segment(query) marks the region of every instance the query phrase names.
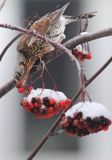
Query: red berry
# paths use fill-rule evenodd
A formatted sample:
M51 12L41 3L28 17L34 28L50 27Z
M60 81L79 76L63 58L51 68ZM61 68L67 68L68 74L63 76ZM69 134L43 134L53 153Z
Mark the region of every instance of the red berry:
M53 113L54 111L52 107L49 107L48 111L49 113Z
M27 89L30 91L34 88L31 86Z
M39 107L40 105L41 107L42 103L40 98L36 98L36 104L37 102Z
M34 104L34 107L39 107L39 105L36 101Z
M54 105L56 102L54 98L51 98L49 101L50 105Z
M107 126L102 129L105 131L107 131L109 127L110 126Z
M29 95L29 91L27 90L26 89L25 94L28 96Z
M69 124L67 118L66 117L62 118L62 119L60 123L60 126L65 128L68 127Z
M65 121L67 119L64 115L62 118L62 121Z
M29 104L31 109L35 107L34 106L33 103L31 103Z
M76 133L68 132L67 130L67 134L70 136L74 136L75 134Z
M72 54L77 57L75 58L78 58L78 50L76 49L72 51Z
M50 118L54 115L51 113L50 113L46 115L45 118Z
M26 111L31 112L30 105L28 101L27 100L23 100L21 103L21 104Z
M65 100L63 100L59 102L59 106L63 109L67 109L68 105L66 104Z
M18 88L18 93L22 94L25 90L24 87L20 87L22 88Z
M53 114L54 111L52 107L50 107L46 110L48 110L46 116L45 114L45 118L49 118L53 116L54 112Z
M86 54L86 59L90 60L92 57L90 53Z
M30 110L29 106L25 106L24 108L26 111L31 112L31 108Z
M83 55L82 51L81 53L80 51L78 54L78 58L81 62L82 61L84 60Z
M66 99L68 100L65 100L65 103L69 106L71 104L71 100L70 99Z
M30 103L26 100L23 100L21 103L22 106L25 107L23 106L28 106L29 104Z
M78 120L74 120L73 122L74 126L78 126L79 122Z

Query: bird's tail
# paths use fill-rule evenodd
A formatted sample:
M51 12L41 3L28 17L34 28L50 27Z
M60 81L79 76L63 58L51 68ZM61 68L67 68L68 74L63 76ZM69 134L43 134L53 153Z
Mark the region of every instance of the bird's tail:
M64 16L66 20L66 25L73 22L80 21L81 19L92 18L95 16L96 16L97 11L93 11L95 12L84 13L78 16L70 16L64 15Z

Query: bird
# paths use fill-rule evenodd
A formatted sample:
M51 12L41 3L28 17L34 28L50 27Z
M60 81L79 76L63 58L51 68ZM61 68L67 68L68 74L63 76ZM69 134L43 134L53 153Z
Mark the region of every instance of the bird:
M27 81L29 74L35 62L39 62L40 58L41 58L47 53L48 53L54 49L54 48L51 44L46 41L44 41L41 39L33 36L27 33L23 34L17 46L17 62L14 76L16 83L17 83L24 86ZM48 36L50 40L60 43L66 38L66 36L64 32L66 28L66 24L67 25L73 22L78 21L82 18L82 19L86 17L91 18L94 16L95 16L95 12L94 12L83 14L79 16L73 16L63 15L65 11L70 3L71 2L69 2L62 7L52 12L47 13L47 14L42 17L34 22L30 27L29 29L34 31L42 35L46 35Z
M82 19L91 18L95 16L96 15L96 11L88 13L86 13L82 14L78 16L72 16L64 15L62 14L59 18L57 22L50 30L47 34L49 38L53 41L58 42L56 43L61 43L65 38L66 40L66 36L65 33L64 33L66 29L66 25L67 25L71 23L80 21Z
M14 76L16 84L20 87L21 86L25 86L26 83L28 79L29 74L32 68L36 61L39 61L46 53L50 52L53 48L53 46L49 43L48 42L41 39L30 34L26 33L24 33L21 37L19 42L17 46L17 60L15 72ZM62 7L54 11L49 13L33 23L30 28L30 30L34 30L33 31L38 33L41 35L46 35L50 30L58 21L60 17L65 11L69 4L69 2Z

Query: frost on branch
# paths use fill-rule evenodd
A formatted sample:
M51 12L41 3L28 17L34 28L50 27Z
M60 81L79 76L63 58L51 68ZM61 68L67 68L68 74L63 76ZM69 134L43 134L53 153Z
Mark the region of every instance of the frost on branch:
M63 110L67 109L71 102L65 95L65 94L59 91L55 91L50 89L45 89L39 88L35 90L34 89L30 91L32 92L26 97L25 97L21 103L21 104L25 110L26 110L33 113L35 117L39 119L42 118L49 118L60 113Z
M63 117L60 123L61 127L66 130L68 134L80 136L80 137L91 134L92 133L96 133L102 130L107 130L111 124L110 115L107 109L101 104L95 102L91 102L87 101L86 102L82 102L78 103L68 110Z

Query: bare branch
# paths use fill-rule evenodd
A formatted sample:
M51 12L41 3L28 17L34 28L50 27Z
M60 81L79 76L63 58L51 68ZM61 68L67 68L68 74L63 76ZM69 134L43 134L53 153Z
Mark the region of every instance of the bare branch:
M74 47L79 44L86 42L87 42L97 39L105 37L112 36L112 27L108 27L110 28L107 28L97 31L96 32L83 35L80 35L75 37L71 39L65 43L65 46L70 49ZM56 44L58 43L53 42L47 38L46 38L43 36L38 34L31 30L25 29L21 27L14 26L7 24L1 24L0 22L0 27L1 27L13 30L19 31L19 32L31 34L38 37L39 38L43 39L44 40L48 40L48 42L52 43L55 47L55 44L57 47L58 49L58 44L57 46ZM60 50L60 47L59 48Z
M98 77L108 66L112 61L112 57L110 57L103 65L94 75L93 73L93 77L92 75L87 82L85 84L86 87ZM81 89L73 98L72 103L74 103L77 98L78 98L81 93Z
M66 53L67 54L76 62L77 68L79 68L79 66L80 66L78 61L77 60L74 56L72 56L71 52L63 45L59 43L54 42L51 40L43 36L38 33L35 32L35 31L22 28L22 27L13 26L8 24L0 24L0 28L1 27L9 29L18 31L23 33L27 33L37 37L43 40L48 42L53 45L56 49L58 49L62 52Z
M0 0L0 12L3 7L6 1L7 0Z
M21 34L16 35L5 47L0 55L0 61L1 61L6 52L13 43L23 34L19 33Z
M43 146L47 141L50 136L54 131L58 125L62 117L65 112L66 111L62 111L56 120L45 135L41 140L37 147L36 148L31 154L27 160L32 160L37 154ZM112 61L112 57L110 57L102 67L91 77L90 78L86 83L85 85L86 87L94 80L103 72ZM74 96L73 96L72 100L72 104L68 107L71 107L73 104L75 100L76 102L76 100L79 96L81 94L81 90L79 90L77 94Z
M73 38L69 40L63 44L66 48L72 49L78 45L82 43L87 42L101 38L105 37L112 36L112 27L104 29L103 29L99 31L97 31L93 33L89 33L84 35L80 35ZM59 50L61 49L57 49L57 50L52 52L52 53L48 55L46 55L42 58L48 59L47 60L48 63L55 59L59 58L59 57L64 53ZM56 52L56 54L54 53L53 52Z
M16 84L14 79L11 80L5 85L1 88L0 89L0 99L2 97L15 87L15 83Z
M90 41L104 37L111 36L112 34L112 27L104 29L103 29L99 31L96 32L83 35L77 36L64 43L64 46L70 49L74 48L77 45L81 43L83 43L89 41ZM63 54L63 51L62 53L59 46L56 50L57 51L53 51L51 54L46 54L43 58L43 59L47 59L46 62L47 60L47 64L51 62L55 59L59 57L59 56ZM32 31L25 29L24 29L20 27L12 26L10 25L0 24L0 28L1 27L7 28L19 31L23 33L28 33L34 35L36 34ZM3 95L1 94L3 87L0 90L0 97L1 97L7 93L8 93L8 90ZM41 36L40 35L40 39L42 37L44 39L46 38ZM12 87L13 85L12 89L14 87L12 82ZM64 49L66 49L65 47ZM57 53L54 53L55 52ZM49 56L50 55L50 58ZM7 87L7 84L6 85Z
M5 84L5 85L0 88L0 98L1 98L5 95L10 91L15 88L16 84L15 80L13 79L10 80L10 81ZM41 77L40 76L35 79L38 80L41 78Z
M112 27L108 27L110 28L107 28L97 31L93 33L89 33L84 35L77 36L69 40L65 43L65 46L70 49L74 47L79 44L86 42L92 41L97 39L105 37L112 36Z
M39 38L40 38L45 41L47 40L50 43L57 49L58 49L57 51L66 53L71 57L72 55L68 49L72 49L73 48L77 45L82 43L90 41L104 37L111 36L112 36L112 27L100 30L101 31L96 31L96 32L83 35L77 36L74 38L73 38L65 43L64 46L62 44L56 43L47 38L46 38L43 36L39 34L34 32L34 31L26 29L19 27L6 24L0 24L0 27L7 28L13 30L19 31L23 33L33 34L31 35L36 36ZM78 63L77 59L76 59L73 57L75 61L77 65Z

